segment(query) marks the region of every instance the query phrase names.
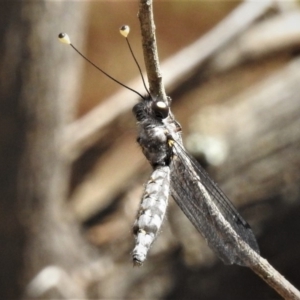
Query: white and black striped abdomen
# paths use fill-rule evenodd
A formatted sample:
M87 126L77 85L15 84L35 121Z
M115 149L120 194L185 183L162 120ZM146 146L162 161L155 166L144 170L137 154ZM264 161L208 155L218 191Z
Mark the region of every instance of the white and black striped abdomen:
M146 185L137 218L134 225L133 229L136 241L134 250L133 251L133 260L135 264L139 265L143 263L152 244L159 231L163 221L167 207L169 194L170 168L167 166L162 166L155 169Z

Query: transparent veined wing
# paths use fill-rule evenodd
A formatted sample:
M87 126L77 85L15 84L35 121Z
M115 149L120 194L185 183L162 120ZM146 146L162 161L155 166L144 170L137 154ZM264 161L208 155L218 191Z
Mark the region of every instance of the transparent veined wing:
M174 141L173 148L174 154L171 165L171 195L185 214L197 229L206 238L208 244L221 259L227 264L235 264L244 265L236 251L237 246L234 240L224 226L224 219L226 224L232 228L252 249L259 253L259 248L251 228L248 223L244 220L224 193L210 177L208 174L192 156L188 154L180 143Z

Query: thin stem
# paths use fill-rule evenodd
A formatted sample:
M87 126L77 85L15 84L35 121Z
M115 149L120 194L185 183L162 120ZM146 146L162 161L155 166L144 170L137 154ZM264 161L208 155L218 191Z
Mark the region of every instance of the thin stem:
M168 102L164 87L163 81L160 68L157 47L156 39L155 34L155 26L154 22L152 4L152 0L140 0L139 12L138 16L140 21L142 40L145 64L148 77L149 85L151 94L156 97L167 103Z

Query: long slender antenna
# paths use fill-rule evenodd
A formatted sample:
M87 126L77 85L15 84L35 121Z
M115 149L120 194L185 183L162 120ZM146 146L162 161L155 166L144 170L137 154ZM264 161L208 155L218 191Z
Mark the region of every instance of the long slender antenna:
M125 37L126 41L132 56L139 70L145 89L149 95L150 97L150 93L146 85L141 69L137 60L134 54L128 39L128 35L130 31L130 27L127 25L122 25L119 30L120 30L121 35Z
M133 92L143 99L145 100L145 97L133 89L127 86L111 76L104 71L99 67L96 65L85 56L72 44L68 35L69 34L64 33L60 33L58 36L58 37L61 42L69 45L82 57L97 69L105 75L111 79L115 82L129 90Z

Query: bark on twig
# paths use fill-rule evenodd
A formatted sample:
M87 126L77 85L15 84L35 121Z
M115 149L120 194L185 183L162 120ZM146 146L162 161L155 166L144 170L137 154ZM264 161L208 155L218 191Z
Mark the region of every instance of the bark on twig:
M142 38L142 42L144 54L144 59L150 87L150 92L152 96L157 97L167 102L166 94L165 92L162 75L159 63L155 32L155 27L153 15L153 0L141 0L140 3L138 16L140 21L141 30Z
M69 55L63 56L56 41L58 30L54 22L49 23L49 20L60 19L60 26L66 26L65 13L75 14L76 7L69 3L40 1L36 2L25 1L17 4L13 2L2 2L0 27L1 47L0 76L1 80L0 89L1 120L0 147L1 157L0 166L0 186L1 210L0 221L1 251L0 263L1 267L0 299L41 299L60 298L62 295L53 282L44 276L41 285L28 287L30 282L45 270L60 270L64 273L70 273L83 262L88 246L84 243L72 214L67 210L65 205L69 186L70 165L60 156L60 133L73 116L75 104L72 86L65 84L64 78L69 75L69 79L77 86L78 78L77 65L70 63ZM64 284L64 295L69 298L85 298L86 294L83 288L72 280ZM79 20L73 27L78 29L84 26ZM82 7L79 14L84 21L85 11ZM69 97L69 101L64 100Z
M249 267L258 275L271 287L280 295L285 299L290 300L299 300L300 298L300 292L275 269L270 265L268 261L260 256L257 264Z

